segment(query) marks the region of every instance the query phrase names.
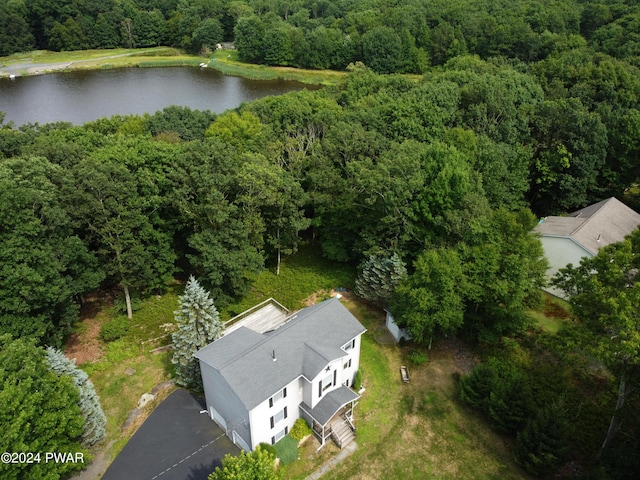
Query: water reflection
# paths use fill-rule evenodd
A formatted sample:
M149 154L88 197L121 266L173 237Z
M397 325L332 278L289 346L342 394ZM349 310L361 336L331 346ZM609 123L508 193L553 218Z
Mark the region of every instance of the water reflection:
M12 121L18 126L26 123L64 121L79 124L99 118L118 115L153 113L171 105L178 105L200 110L209 110L219 113L238 106L243 102L271 95L276 95L304 88L312 88L299 83L281 80L267 81L254 81L237 77L225 76L213 70L187 67L166 68L137 68L97 71L58 73L12 79L0 79L0 111L7 113L5 122Z

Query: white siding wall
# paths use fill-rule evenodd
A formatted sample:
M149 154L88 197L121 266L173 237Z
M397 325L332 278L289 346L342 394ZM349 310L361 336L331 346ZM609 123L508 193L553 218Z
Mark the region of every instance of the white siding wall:
M315 377L311 383L311 402L306 400L310 396L305 391L305 402L313 409L318 404L326 394L344 384L348 378L350 387L354 381L355 374L359 367L359 363L361 343L361 336L357 336L354 341L354 346L345 351L345 357L334 361L329 364L330 370L323 369L321 373ZM320 383L330 375L332 376L332 383L331 387L320 392ZM347 364L351 359L351 365L345 369L343 365ZM335 382L333 382L333 372L336 371L335 378Z
M385 323L386 327L395 339L397 343L403 338L410 341L411 337L404 328L400 328L396 323L391 313L387 311L386 315L386 319Z
M560 269L571 263L576 267L580 262L583 257L593 257L591 253L569 238L565 237L560 237L542 236L540 239L547 259L550 265L547 271L547 279L551 279ZM547 286L546 290L555 295L563 297L563 293Z
M299 379L297 378L286 386L287 392L287 396L274 402L272 407L269 406L269 397L250 412L251 437L252 441L251 449L254 449L262 442L270 444L272 437L283 430L286 425L290 431L294 423L299 416L299 405L303 400ZM277 423L271 428L270 418L283 411L285 405L287 408L287 418ZM282 390L273 391L274 395Z

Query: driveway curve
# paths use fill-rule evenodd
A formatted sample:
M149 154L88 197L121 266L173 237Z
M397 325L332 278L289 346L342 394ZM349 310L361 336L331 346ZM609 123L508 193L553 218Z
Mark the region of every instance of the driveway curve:
M129 441L104 474L101 480L206 480L209 474L219 466L225 454L239 455L239 450L226 436L220 427L212 421L206 413L200 413L205 407L196 397L184 390L180 389L170 394L152 413Z

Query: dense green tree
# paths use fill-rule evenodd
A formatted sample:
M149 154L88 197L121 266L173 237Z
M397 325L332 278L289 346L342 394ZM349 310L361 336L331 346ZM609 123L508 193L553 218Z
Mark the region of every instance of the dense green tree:
M2 3L0 6L0 56L7 56L17 52L29 50L34 44L34 38L29 29L23 4L15 3Z
M179 309L174 312L177 329L172 335L173 345L173 351L172 362L175 366L177 383L189 389L202 390L202 380L200 372L199 361L194 357L194 353L220 337L223 327L220 321L218 312L209 294L192 275L186 285L184 293L179 298Z
M398 324L405 327L416 341L430 345L435 333L453 333L462 326L464 317L464 299L461 293L461 287L465 281L463 268L459 257L456 251L452 249L434 249L423 252L414 263L414 272L396 288L391 307Z
M578 266L570 265L560 271L553 281L554 285L567 293L574 313L580 320L586 331L584 349L604 362L615 376L618 382L618 398L605 438L599 453L598 458L607 450L621 429L626 413L625 404L630 395L638 385L640 369L640 327L640 284L638 277L640 242L640 230L636 230L622 242L603 247L595 257L583 259Z
M45 452L66 452L83 454L86 460L89 454L81 447L79 442L83 429L84 419L78 406L79 396L69 376L59 376L48 367L45 350L36 346L32 339L12 339L11 335L0 335L0 383L4 386L0 390L0 424L2 431L0 446L4 452L41 452L41 462L15 464L3 462L0 465L0 477L9 480L36 480L46 478L57 479L65 477L84 466L83 462L45 462Z
M532 399L532 392L527 378L525 374L516 369L507 370L506 375L502 376L495 385L489 396L488 403L488 412L493 421L493 424L498 431L514 434L525 425L528 419L531 418L535 411L535 405Z
M272 453L265 449L259 448L252 452L241 452L239 456L232 456L228 454L223 458L221 467L216 467L215 471L208 476L209 480L277 480L281 477L274 464L275 459Z
M219 21L215 18L209 18L202 21L194 31L192 35L193 41L193 47L194 51L199 52L204 47L210 50L215 50L217 44L223 41L223 31Z
M576 98L566 100L546 101L539 105L533 120L534 128L533 136L536 140L531 177L530 200L534 209L541 214L557 213L586 205L599 192L599 178L604 168L608 143L606 127L602 123L598 115L590 112Z
M177 134L180 139L188 141L192 140L203 139L207 129L216 118L216 114L208 111L199 111L193 110L188 107L173 106L165 107L163 110L145 118L144 125L145 130L155 136L163 133L168 134L173 132Z
M470 374L461 376L459 384L461 399L473 407L485 413L489 411L489 400L491 392L495 389L499 379L497 371L492 362L488 361L480 364L473 368Z
M467 280L463 294L466 306L465 327L471 331L473 335L485 340L495 340L498 336L521 329L527 322L526 305L537 305L540 300L540 289L544 284L547 265L540 240L530 233L537 221L530 211L522 210L512 213L502 209L498 209L485 219L484 232L476 236L475 243L459 246Z
M68 172L40 157L0 160L0 272L0 333L10 333L16 337L33 337L45 343L59 346L78 317L77 301L80 295L97 287L104 276L98 267L96 259L74 232L72 220L63 202L63 192L69 188L71 181Z
M248 111L244 111L240 114L234 111L229 111L217 117L213 123L206 129L205 136L209 138L217 138L229 145L233 145L240 152L247 150L252 151L260 151L264 146L265 138L263 126L260 121L255 115Z
M567 444L567 413L562 401L556 401L543 405L534 418L528 420L523 429L518 432L515 450L516 460L523 466L527 472L537 476L547 475L553 473L563 459Z
M218 305L223 305L232 298L246 293L255 275L262 269L264 261L261 251L264 243L259 224L243 221L242 206L235 202L239 193L234 176L240 165L237 152L217 139L201 143L187 145L176 159L172 175L173 189L172 198L181 215L189 249L186 255L192 269L198 272L200 280L211 292Z
M402 54L402 42L399 35L392 28L380 26L369 31L362 36L362 40L363 62L374 71L378 73L391 73L396 72L400 62Z
M171 239L168 232L158 225L154 225L151 213L158 208L159 197L145 197L140 190L143 185L137 182L142 179L124 165L124 160L137 152L117 144L112 150L105 149L93 157L82 160L74 170L76 188L74 196L77 207L75 216L86 228L89 241L95 246L106 271L124 291L128 317L132 318L130 288L138 288L143 291L163 287L174 271L175 254L171 247Z
M246 61L260 63L264 60L264 52L263 43L265 35L265 29L262 20L256 16L244 17L239 19L234 29L235 45L241 58Z
M50 368L59 376L67 376L71 378L74 386L78 392L79 396L78 404L82 415L84 419L84 425L81 437L82 444L86 447L89 447L104 440L106 436L105 428L107 420L100 404L100 399L96 392L93 384L86 373L75 365L75 360L70 360L59 350L49 346L46 350L47 354L47 362Z
M49 47L53 50L58 51L79 50L88 47L88 41L80 26L78 24L73 18L68 18L63 24L56 21L48 33L48 41Z

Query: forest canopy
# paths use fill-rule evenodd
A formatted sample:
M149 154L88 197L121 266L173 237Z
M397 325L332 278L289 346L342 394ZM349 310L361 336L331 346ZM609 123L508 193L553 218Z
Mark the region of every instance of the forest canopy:
M173 278L196 275L219 309L246 293L260 270L278 267L282 256L294 253L302 242L313 242L325 257L359 269L356 293L390 309L417 342L428 345L439 334L464 333L468 338L490 345L528 326L527 308L538 304L546 268L539 240L530 233L541 216L566 213L615 195L638 209L637 185L640 177L640 52L637 47L639 6L620 2L431 0L371 1L67 0L13 0L0 4L0 56L37 48L60 50L168 45L207 55L219 41L232 41L244 62L349 71L342 85L260 99L219 115L176 106L148 115L104 118L79 126L63 123L14 127L0 111L0 336L26 354L45 345L60 347L75 325L84 296L98 288L112 288L137 297L162 292ZM533 423L520 446L537 442ZM69 424L70 437L79 436L80 424Z
M350 63L361 61L378 73L424 73L430 65L440 65L457 56L469 54L483 58L500 57L516 59L528 63L542 60L553 54L587 46L591 49L638 65L638 6L631 2L522 0L516 1L457 0L446 2L431 0L410 0L399 2L384 0L357 1L313 0L252 0L228 2L216 0L61 0L13 0L0 5L0 56L33 49L70 50L124 47L132 48L164 45L177 47L196 53L214 48L220 41L234 41L243 59L250 62L318 69L345 69Z

